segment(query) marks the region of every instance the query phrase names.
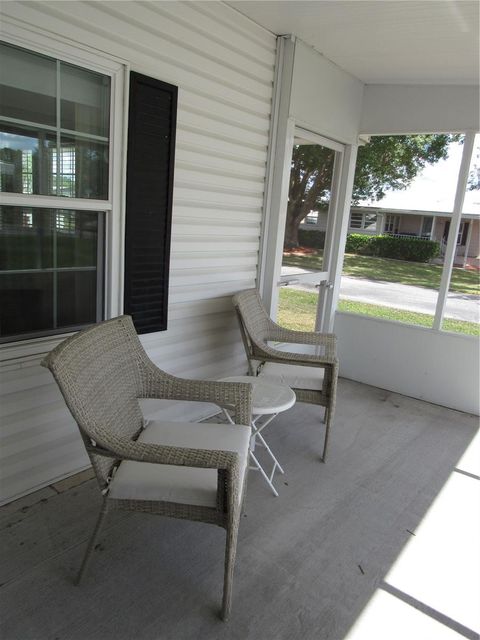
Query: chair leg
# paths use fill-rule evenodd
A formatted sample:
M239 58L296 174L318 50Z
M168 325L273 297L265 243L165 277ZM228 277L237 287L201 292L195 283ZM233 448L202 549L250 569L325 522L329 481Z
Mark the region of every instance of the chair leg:
M224 621L227 621L229 617L231 609L232 595L233 575L235 562L239 521L237 516L233 523L229 523L226 532L225 563L224 582L223 598L221 616Z
M325 412L325 432L323 450L321 458L321 462L325 462L329 435L329 433L331 422L331 411L330 407L326 407Z
M73 583L78 586L89 564L92 555L94 550L96 541L105 517L108 511L107 502L105 498L97 520L93 533L89 542L80 568L77 576Z

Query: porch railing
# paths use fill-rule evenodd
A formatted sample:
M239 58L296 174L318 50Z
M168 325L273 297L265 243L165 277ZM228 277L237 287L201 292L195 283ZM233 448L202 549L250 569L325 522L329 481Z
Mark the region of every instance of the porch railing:
M403 238L415 240L430 240L430 235L428 234L424 235L406 234L397 233L385 232L385 235L398 238Z

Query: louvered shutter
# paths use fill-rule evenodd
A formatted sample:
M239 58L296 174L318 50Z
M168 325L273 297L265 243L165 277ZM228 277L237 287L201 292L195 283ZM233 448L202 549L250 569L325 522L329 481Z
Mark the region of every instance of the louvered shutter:
M132 316L138 333L148 333L167 329L168 286L173 184L177 99L177 87L136 73L131 73L128 133L126 208L124 312Z

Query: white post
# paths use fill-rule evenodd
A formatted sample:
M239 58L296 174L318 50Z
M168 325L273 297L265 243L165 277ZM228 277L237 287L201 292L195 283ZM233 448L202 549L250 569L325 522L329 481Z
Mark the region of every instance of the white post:
M473 224L473 220L469 220L465 222L469 224L466 241L465 250L463 264L463 268L465 268L467 263L468 255L468 253L470 249L470 245L471 241Z
M433 328L437 330L441 329L450 283L456 248L457 238L460 226L463 206L467 184L470 164L474 146L475 136L475 132L468 132L465 137L461 163L457 182L457 186L453 210L451 218L444 260L444 263L434 319Z

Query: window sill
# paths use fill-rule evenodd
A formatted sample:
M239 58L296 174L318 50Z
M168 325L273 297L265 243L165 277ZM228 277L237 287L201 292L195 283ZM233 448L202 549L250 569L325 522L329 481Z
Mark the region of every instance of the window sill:
M68 332L70 333L57 334L53 336L48 336L1 344L0 347L0 366L8 365L16 363L22 363L37 360L48 353L66 338L75 332Z

